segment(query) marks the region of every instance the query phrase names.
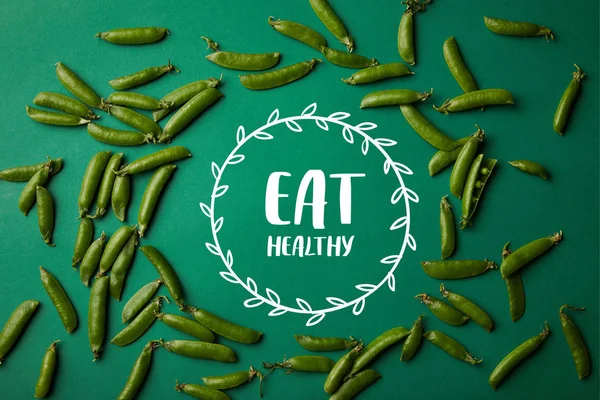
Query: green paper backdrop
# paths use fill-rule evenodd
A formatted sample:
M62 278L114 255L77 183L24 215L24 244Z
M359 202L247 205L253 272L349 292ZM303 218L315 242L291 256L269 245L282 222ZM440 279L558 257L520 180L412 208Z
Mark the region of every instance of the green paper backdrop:
M409 326L423 312L426 329L441 329L485 361L476 367L454 360L427 342L412 362L399 362L400 346L394 347L373 365L384 377L359 398L503 398L598 398L598 240L598 108L598 2L586 0L574 4L562 1L435 2L415 18L417 61L415 75L356 88L339 81L355 72L324 63L299 82L272 91L252 92L240 86L237 71L224 70L204 59L207 51L200 35L210 36L226 50L246 52L281 51L281 67L320 55L314 50L274 32L266 22L270 15L303 23L324 34L332 47L342 49L316 17L307 2L182 1L28 2L9 0L3 6L0 110L2 114L0 169L42 161L47 155L65 158L64 170L48 184L57 208L54 248L46 247L39 236L35 209L24 219L16 205L23 184L0 182L0 324L25 299L39 299L42 305L23 337L0 369L1 399L23 399L32 397L44 349L58 338L60 362L53 399L115 399L146 340L186 338L158 322L137 342L122 349L108 343L100 361L91 363L86 321L89 292L69 265L77 228L77 197L87 161L98 151L124 152L129 162L161 147L118 148L95 142L84 129L46 126L30 121L23 109L40 90L67 93L56 79L53 64L60 61L72 67L104 97L111 93L107 80L170 60L182 70L138 89L157 98L188 82L222 74L224 99L173 141L190 149L194 157L179 163L143 242L158 247L182 276L187 302L265 332L262 342L253 346L220 341L235 348L240 360L234 365L188 359L160 350L155 353L154 364L140 399L175 398L174 381L198 383L201 376L227 373L305 353L294 341L292 334L355 336L367 342L396 325ZM237 128L242 124L248 133L262 125L276 107L283 117L295 116L316 101L318 116L340 111L352 113L348 123L375 122L379 127L370 134L399 142L387 149L391 157L413 169L414 175L403 175L406 186L418 194L419 202L411 205L411 233L417 241L417 252L407 250L395 274L395 293L384 286L368 298L358 317L349 309L329 313L317 326L305 327L308 316L290 313L270 318L268 304L246 309L242 303L251 296L239 286L221 279L222 262L207 251L204 243L212 240L209 222L197 205L209 201L214 182L210 163L221 164L234 147ZM390 205L389 197L398 184L382 171L383 158L372 147L367 156L360 155L360 140L348 146L333 125L328 133L303 122L304 133L291 133L283 127L270 131L276 139L244 146L245 162L228 168L222 179L231 189L218 200L217 211L225 220L220 236L225 249L232 248L241 278L254 277L261 293L271 287L291 307L300 296L316 307L327 307L323 297L334 296L349 300L360 295L354 285L379 282L390 267L377 261L399 250L403 230L391 232L387 227L407 211ZM510 322L505 287L496 270L472 280L446 282L447 287L476 301L490 313L497 327L490 335L472 322L462 327L449 327L431 315L413 296L423 291L437 295L439 282L423 274L418 262L439 257L438 200L448 192L448 170L430 179L426 164L435 150L416 136L395 107L360 111L358 103L367 92L392 88L408 88L421 91L434 87L434 96L419 107L434 124L456 139L472 133L476 122L486 130L485 154L499 160L472 227L459 233L455 258L492 259L499 263L502 244L511 240L514 248L561 229L566 233L563 243L523 273L527 302L525 317L515 323ZM267 176L275 170L293 174L282 181L282 217L291 219L298 182L308 169L322 169L325 174L359 172L368 176L353 180L352 225L339 224L339 181L327 179L325 231L313 230L308 212L299 226L270 226L264 217L264 194ZM397 27L403 8L399 1L367 2L332 1L356 41L356 51L384 63L399 61L396 45ZM513 91L516 105L443 116L430 107L461 92L443 61L442 42L454 35L474 77L482 88L500 87ZM267 235L357 236L349 257L266 258L265 251ZM497 362L521 341L538 334L544 321L548 321L553 333L541 351L523 365L495 394L486 381ZM564 303L588 307L588 313L571 314L585 336L592 356L592 375L580 383L559 325L558 308ZM322 388L324 374L274 372L265 382L265 399L326 399ZM39 280L39 264L60 278L76 307L81 324L73 334L67 336ZM96 32L122 26L166 26L171 34L159 44L136 47L117 46L92 38ZM564 138L554 134L551 123L555 107L573 72L575 62L587 73L580 98ZM549 44L542 38L515 38L493 35L483 25L483 15L542 23L554 30L557 39ZM126 285L124 299L157 275L150 263L138 253ZM552 178L547 182L520 172L505 163L514 159L532 159L548 167ZM135 176L127 223L132 225L150 172ZM108 340L120 331L122 302L111 301ZM229 392L233 399L257 398L257 381ZM110 235L121 225L110 212L94 226ZM101 123L120 128L119 122L102 113ZM169 312L178 312L172 303L162 308ZM461 202L451 199L457 216Z

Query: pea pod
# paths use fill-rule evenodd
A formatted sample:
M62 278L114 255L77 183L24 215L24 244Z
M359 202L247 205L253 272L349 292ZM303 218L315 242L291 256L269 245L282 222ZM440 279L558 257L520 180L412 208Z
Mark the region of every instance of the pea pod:
M260 373L253 368L251 366L248 371L242 371L231 373L226 375L218 376L212 376L202 377L202 381L206 387L219 390L229 389L240 386L251 381L255 376L260 375Z
M520 272L517 272L503 279L507 287L509 303L509 308L512 321L514 322L521 318L525 310L525 295ZM503 260L511 254L509 247L510 242L507 242L504 246L502 252L502 258Z
M206 37L202 36L202 39L206 41L209 49L210 49L214 52L205 57L210 61L222 67L237 70L259 71L268 69L274 67L279 62L280 56L279 52L256 54L225 52L219 50L219 44Z
M46 124L64 126L77 126L87 124L91 121L78 116L67 114L58 113L49 111L37 109L26 105L26 111L29 117L35 121Z
M121 250L114 262L109 279L110 287L110 296L117 300L120 300L126 277L133 262L134 257L138 242L138 235L136 231L134 231L130 238Z
M191 312L194 318L201 324L218 335L239 343L252 344L258 342L262 336L262 332L257 331L231 322L205 310L192 307L188 307L187 311Z
M319 51L322 47L326 47L327 45L326 39L320 34L314 30L304 25L291 21L283 21L270 16L268 20L269 25L282 34L307 45Z
M318 59L312 59L307 61L297 63L277 70L255 74L243 75L239 77L242 85L247 88L253 90L264 90L282 86L297 80L303 77L311 72L317 62L322 62Z
M30 320L39 305L39 301L35 300L27 300L20 304L13 312L7 321L0 333L0 365L3 363L7 355L22 335Z
M35 173L35 174L28 182L23 189L19 198L18 205L21 212L26 216L31 208L35 204L36 200L36 186L44 186L48 181L50 175L50 171L52 167L52 163L48 161L45 166Z
M508 105L515 104L512 95L508 90L502 89L482 89L463 94L451 99L447 99L440 107L433 106L436 111L446 114L474 109L492 105Z
M72 259L72 267L74 267L81 262L85 255L93 240L94 227L91 219L87 217L81 218L76 240L74 248L74 253Z
M199 340L212 343L217 341L213 332L194 320L178 315L173 314L159 313L155 317L167 325L181 332L197 338Z
M497 34L502 35L526 37L537 36L545 36L546 40L550 39L554 40L554 35L549 28L528 22L519 22L506 20L484 16L484 23L489 30Z
M98 94L73 71L63 63L59 62L55 64L57 77L63 86L79 99L89 106L100 109L102 108L103 102Z
M346 46L349 52L353 52L354 44L353 38L349 34L341 19L336 13L327 0L309 0L311 6L317 16L327 28L338 40L338 41Z
M178 134L182 131L201 114L224 96L217 88L207 88L196 95L179 109L169 120L165 126L162 133L159 137L159 143L169 142Z
M532 261L552 248L562 240L563 236L562 230L550 236L538 239L523 246L513 252L504 259L500 267L500 271L503 278L509 276L518 271Z
M107 102L111 104L147 110L152 110L167 109L171 107L172 103L167 103L150 96L138 93L126 92L114 92L107 98Z
M163 254L158 251L154 246L142 246L140 249L147 258L153 265L159 274L163 283L168 290L171 296L180 307L182 307L184 303L184 295L180 280L172 266L164 256ZM207 327L212 330L208 325Z
M125 305L122 311L122 322L124 323L129 321L137 315L144 307L156 293L160 286L163 282L160 278L145 285L136 292L128 301Z
M171 64L170 59L167 65L149 67L131 74L113 79L108 82L111 87L117 90L124 90L134 88L157 79L166 74L174 71L179 72L177 68Z
M94 36L114 44L131 45L147 44L156 42L161 40L168 34L168 30L166 28L154 27L141 27L137 28L125 28L115 29L99 33Z
M287 359L284 358L283 362L278 362L273 364L263 363L266 368L281 368L288 369L288 371L297 371L308 372L329 373L332 369L335 363L332 359L324 356L308 355L301 356L297 356Z
M547 322L545 327L541 333L527 340L513 350L499 362L489 377L489 385L495 390L514 369L522 362L536 352L545 341L550 334L550 332Z
M97 268L103 251L106 240L106 236L105 232L102 232L101 236L93 242L91 244L87 250L81 262L80 269L80 279L85 286L89 286L89 282Z
M406 89L395 89L391 90L385 90L367 94L361 101L360 108L365 108L387 106L395 106L414 103L428 99L433 94L433 89L429 92L424 92L422 93Z
M61 341L56 340L52 343L45 353L43 358L39 376L36 385L34 398L46 398L50 390L54 380L57 361L56 344Z
M400 110L409 124L417 134L435 148L442 150L450 151L459 147L459 143L446 135L440 131L427 120L417 109L417 108L410 104L400 105Z
M117 400L134 400L142 388L151 367L153 351L159 346L158 341L151 341L145 345L141 353L136 360L123 389L117 398Z
M88 315L88 337L95 361L99 358L103 350L106 331L107 317L107 305L109 284L107 276L99 274L95 279L91 289L89 302Z
M440 292L443 297L447 299L449 303L476 323L489 332L494 328L494 324L490 316L482 309L477 305L465 297L453 292L446 290L443 283L440 286Z
M70 300L59 281L50 273L40 266L40 277L45 290L54 305L63 324L67 332L70 333L74 331L77 326L77 316L74 308Z
M110 151L104 151L98 153L92 157L87 167L83 177L78 201L79 213L80 218L86 215L92 204L100 183L107 164L112 154Z
M399 54L404 61L410 65L416 65L414 45L414 18L415 10L407 4L407 9L402 15L398 29L398 34L397 41Z
M38 215L38 225L42 238L47 245L54 247L55 245L52 241L55 219L54 203L50 193L48 190L41 186L36 186L36 200Z
M446 196L441 198L440 207L440 221L441 243L441 258L443 259L449 257L454 253L456 240L455 237L454 217L452 211L452 207L448 201Z
M234 351L230 348L226 346L218 344L199 341L187 340L174 340L167 342L161 342L161 346L169 351L186 357L226 362L237 362L237 357Z
M107 105L107 112L115 117L122 122L144 134L150 134L155 138L161 136L162 130L158 124L151 119L140 113L124 107L113 105Z
M401 361L406 361L412 359L420 347L423 335L423 329L424 331L422 320L424 315L420 315L411 328L410 333L406 339L403 346L402 352L400 358Z
M353 375L341 385L339 389L330 397L330 400L351 400L361 392L365 390L378 380L382 376L372 368Z
M424 334L424 337L429 341L446 352L446 353L459 360L464 361L472 365L480 364L483 360L473 357L460 343L439 331L433 330Z
M586 378L590 372L590 354L584 339L580 331L576 325L564 311L567 308L576 311L585 311L585 308L579 308L573 307L565 303L559 310L559 315L564 335L574 360L577 373L580 380Z
M111 269L116 259L123 248L136 229L135 226L121 226L110 238L106 245L99 261L100 272L104 274Z
M491 175L497 162L497 159L489 159L483 160L483 154L481 154L475 158L470 167L463 190L462 203L461 229L465 228L471 224L473 216L482 197L485 186Z
M116 175L115 175L114 171L120 169L123 153L114 153L111 157L105 167L99 187L96 202L96 210L95 215L89 218L98 218L106 213L106 209L110 200Z
M176 381L175 391L182 392L187 394L192 397L200 399L211 400L230 400L230 397L226 394L218 390L209 388L201 385L195 384L186 384L184 383L180 384Z
M117 171L114 172L119 176L130 175L153 169L162 165L192 156L188 149L182 146L173 146L158 151L138 159L127 165L122 167Z
M497 265L492 261L487 260L453 260L431 261L426 261L421 263L423 269L426 274L434 278L442 280L457 279L467 278L479 275L484 273L491 269L496 269Z
M112 145L121 146L134 146L148 143L154 139L154 135L150 133L144 133L136 131L119 130L91 123L87 125L87 132L91 137L100 142Z
M428 165L428 169L431 176L435 175L451 164L454 163L461 151L463 146L470 138L470 136L456 140L458 146L454 150L448 151L441 150L437 151L431 159Z
M540 164L536 162L527 160L517 160L515 161L510 161L509 164L518 169L526 173L537 176L547 181L549 175L546 169Z
M218 87L222 79L208 78L210 79L192 82L174 90L162 98L160 101L165 104L170 104L170 107L153 111L153 119L157 122L166 116L176 108L184 104L200 92L208 88Z
M362 346L359 345L343 356L337 361L331 369L328 375L324 384L324 388L325 392L331 395L336 392L343 382L343 380L346 375L351 369L353 365L355 359L358 353L362 350Z
M58 93L48 92L41 92L36 95L33 101L35 105L51 108L61 111L71 115L78 116L86 120L98 119L99 117L92 112L86 105L72 98Z
M342 82L352 85L371 83L386 79L408 75L412 75L415 73L410 71L406 65L398 62L372 66L356 72L348 78L342 78Z
M391 329L383 333L367 345L364 348L356 358L353 365L350 375L355 375L361 371L367 366L383 352L393 345L409 336L410 332L409 330L400 326Z
M323 47L321 51L326 59L333 64L342 67L358 69L372 67L378 65L378 61L374 59L370 59L366 57L353 53L348 53L327 47Z
M560 135L564 134L571 112L578 98L581 86L581 80L585 77L585 73L575 64L576 70L573 74L573 77L567 88L564 92L557 107L554 118L553 125L554 130Z
M435 298L424 293L414 296L429 308L436 317L442 321L448 324L456 326L462 325L468 321L469 317L465 315L460 311L436 298Z
M124 222L126 215L127 208L130 200L131 188L131 176L127 175L123 176L116 176L113 186L111 197L111 203L113 211L116 217L119 221Z
M464 144L462 149L457 158L452 170L450 178L450 192L459 199L461 199L469 171L474 159L479 145L485 138L485 134L483 130L477 126L477 131L471 137L468 142Z
M47 162L37 164L28 166L15 167L7 169L0 171L0 180L15 182L26 182L30 180L39 170L45 167ZM52 159L48 158L52 165L50 172L50 176L56 175L62 168L62 158Z
M443 49L444 58L450 71L462 90L466 93L479 90L479 88L463 59L459 48L454 37L452 36L444 42Z
M133 321L117 334L113 338L110 342L118 346L125 346L134 342L144 334L149 329L156 319L156 315L159 311L161 306L161 297L158 297L149 304L137 315Z
M309 351L335 351L347 349L355 347L360 343L350 335L350 340L336 337L320 337L304 335L294 335L294 337L300 346Z

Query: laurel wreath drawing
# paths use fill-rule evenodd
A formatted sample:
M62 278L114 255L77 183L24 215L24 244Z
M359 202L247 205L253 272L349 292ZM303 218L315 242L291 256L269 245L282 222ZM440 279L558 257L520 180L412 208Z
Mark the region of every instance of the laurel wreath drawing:
M317 103L307 106L299 116L280 118L279 110L275 109L269 116L266 124L247 135L243 126L239 127L236 134L237 144L221 165L211 164L212 173L215 179L210 204L200 203L200 209L210 219L213 241L205 243L208 251L221 259L226 269L220 272L221 277L231 283L240 285L252 296L243 302L245 307L250 308L258 307L264 304L272 308L268 316L279 316L289 312L293 313L309 315L306 326L313 326L322 321L328 313L352 307L353 315L359 315L365 307L366 299L386 283L390 291L395 291L395 272L407 247L415 252L417 246L414 238L410 233L410 202L418 203L419 199L416 193L405 186L401 175L413 175L412 169L393 160L384 148L394 146L398 143L388 138L373 138L365 132L375 129L377 125L371 122L363 122L354 126L344 121L351 116L347 112L336 112L326 117L315 115ZM302 298L296 298L296 306L283 305L277 292L267 287L263 292L259 291L257 283L250 277L243 279L238 276L234 270L234 258L231 250L222 250L218 235L224 224L224 216L217 217L215 211L216 200L227 193L229 186L221 182L222 174L228 166L239 164L244 161L245 156L238 153L245 143L253 139L265 141L275 138L266 130L277 125L285 124L290 131L299 133L303 131L301 124L312 120L322 131L329 131L331 126L341 127L341 135L347 143L354 144L358 135L362 140L361 151L364 156L374 147L384 156L383 170L386 175L392 171L396 175L399 185L391 195L390 200L394 205L404 200L406 214L392 222L389 229L394 230L405 229L404 239L399 252L382 258L379 263L392 266L380 282L359 284L355 286L360 295L356 298L348 301L335 297L325 297L330 306L318 309Z

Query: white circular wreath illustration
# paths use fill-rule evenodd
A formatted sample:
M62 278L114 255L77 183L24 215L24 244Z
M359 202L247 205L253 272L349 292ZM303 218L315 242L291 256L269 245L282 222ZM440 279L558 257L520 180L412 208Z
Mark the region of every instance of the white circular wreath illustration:
M371 122L362 122L355 126L343 121L351 116L345 112L336 112L326 117L315 115L317 104L313 102L298 116L280 118L279 110L275 109L270 115L266 124L247 135L242 125L237 130L237 144L220 166L213 162L211 168L215 181L212 192L210 204L200 203L201 210L210 219L213 241L205 243L209 252L221 259L226 269L220 272L221 277L231 283L240 285L252 296L243 302L245 307L252 308L265 304L271 306L270 316L279 316L289 312L310 315L305 326L313 326L322 321L328 313L351 307L354 315L358 315L363 311L367 298L386 283L391 291L395 291L395 272L402 258L407 246L414 251L416 250L416 241L410 233L410 203L419 201L418 196L414 191L406 187L401 174L412 175L412 170L402 164L392 160L384 147L396 146L397 142L386 138L373 138L364 132L375 129L377 125ZM392 170L396 175L399 185L392 194L390 200L392 204L397 204L400 200L404 200L406 215L395 220L390 226L390 231L405 228L404 240L398 253L386 256L379 263L392 266L380 282L359 284L354 287L361 293L357 298L348 301L335 297L326 297L326 301L332 306L315 310L305 299L296 298L296 306L289 306L281 303L280 296L273 290L267 287L262 295L254 279L247 277L245 281L237 275L233 268L234 258L231 250L222 251L218 236L224 222L223 216L217 218L215 214L215 201L227 192L229 186L221 183L222 174L228 166L241 163L246 157L238 152L250 139L270 140L274 137L265 130L280 124L285 124L292 132L303 132L299 121L313 121L322 131L329 131L331 125L339 126L344 140L350 144L355 144L355 133L362 138L361 151L365 156L373 146L384 156L383 170L386 175Z

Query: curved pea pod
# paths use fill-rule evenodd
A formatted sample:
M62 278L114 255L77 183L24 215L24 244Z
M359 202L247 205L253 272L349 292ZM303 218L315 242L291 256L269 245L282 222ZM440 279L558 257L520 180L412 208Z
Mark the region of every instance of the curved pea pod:
M201 324L218 335L239 343L252 344L258 342L262 336L262 332L233 323L205 310L192 307L188 307L187 311L191 312L194 318Z
M80 218L86 215L92 204L99 186L107 164L108 163L112 153L109 151L104 151L98 153L91 158L89 162L83 177L78 201L79 215Z
M124 176L116 176L113 186L111 197L111 203L114 214L119 221L124 222L126 215L127 208L130 200L131 190L131 175L126 175Z
M565 311L566 308L577 311L585 311L585 308L579 308L573 307L565 303L559 310L559 315L564 335L574 360L577 373L580 380L586 378L590 372L590 354L584 339L580 331L576 325L566 313Z
M91 219L87 217L81 218L76 240L74 248L74 253L72 259L72 267L74 267L81 262L85 255L93 240L94 227Z
M424 328L422 323L423 315L420 315L411 328L410 333L404 342L402 352L400 358L401 361L406 361L412 359L419 349L421 344L423 333Z
M151 341L145 345L141 353L136 360L123 389L117 398L117 400L134 400L142 388L150 369L152 361L153 351L160 346L157 341Z
M180 384L176 381L175 391L182 392L192 397L200 399L213 400L230 400L230 397L226 394L218 390L196 384L186 384L184 383Z
M162 134L162 130L156 122L142 114L127 108L114 105L107 105L107 112L115 117L122 122L144 134L151 134L154 138L158 137Z
M20 304L13 312L7 321L0 333L0 365L3 363L6 357L21 336L39 305L39 301L35 300L27 300Z
M371 67L379 65L377 59L370 59L366 57L353 53L349 53L326 47L322 47L321 51L326 59L333 64L342 67L358 69Z
M417 134L435 148L442 150L450 151L455 149L460 146L460 144L440 131L427 120L424 115L420 113L414 105L410 104L400 105L400 110L409 124Z
M216 337L213 332L196 321L179 315L163 313L160 313L155 316L166 325L186 334L194 337L202 341L213 343L216 342Z
M157 122L162 119L176 108L184 104L200 92L208 88L218 87L222 79L211 78L192 82L176 89L165 96L160 101L161 103L170 104L170 108L164 108L153 111L153 119Z
M128 301L125 305L122 311L122 321L123 323L127 322L136 316L144 307L156 293L160 286L163 282L160 278L145 285L136 292Z
M226 346L218 344L191 340L175 340L167 342L161 342L161 346L169 351L186 357L226 362L237 362L237 357L234 351L230 348Z
M236 70L259 71L271 68L278 64L280 57L280 52L275 52L258 54L240 53L224 51L219 51L219 44L206 37L202 36L201 38L206 41L209 49L213 50L213 53L206 56L208 60L222 67Z
M440 292L443 297L447 299L449 303L487 331L491 332L494 326L494 324L490 316L482 309L474 303L465 297L455 293L446 290L443 283L440 286Z
M450 192L459 199L461 199L469 171L477 152L479 145L485 138L485 134L483 130L477 126L477 131L471 137L468 142L464 144L462 149L457 158L452 170L450 178Z
M339 389L330 397L330 400L349 400L353 398L376 382L381 376L376 370L369 369L353 375L341 385Z
M507 162L514 167L526 173L537 176L547 181L549 175L546 169L540 164L536 162L527 160L516 160Z
M184 303L184 295L180 280L172 266L162 253L160 253L154 246L142 246L140 249L147 258L153 265L159 274L163 283L168 290L172 298L174 299L178 306L182 307ZM207 327L212 330L208 325Z
M512 105L514 102L512 95L508 90L502 89L482 89L463 94L451 99L447 99L440 107L433 106L436 111L446 114L474 109L492 105Z
M109 286L108 277L99 274L95 279L91 289L88 310L88 335L90 346L94 356L93 361L96 361L100 356L103 350L106 331L107 317L108 295Z
M93 242L91 244L85 253L80 266L80 279L85 286L89 286L89 282L97 268L105 245L106 239L106 235L103 230L100 237Z
M119 254L135 231L136 227L134 226L122 226L112 235L104 248L99 263L100 272L104 274L112 267Z
M99 117L92 112L86 105L72 98L58 93L48 92L41 92L36 95L33 101L35 105L51 108L61 111L71 115L78 116L86 120L98 119Z
M159 143L169 142L205 111L225 96L216 88L207 88L196 95L179 109L169 120L165 126L162 133L159 137Z
M343 356L337 361L331 369L328 375L324 384L324 388L325 392L331 395L336 392L343 382L343 380L346 375L351 369L353 365L355 359L358 353L362 350L362 346L359 345Z
M360 108L365 108L387 106L395 106L414 103L427 100L433 94L433 89L429 92L422 92L422 93L406 89L394 89L390 90L385 90L367 94L361 101Z
M446 63L450 71L462 90L466 93L480 90L477 84L464 61L457 43L454 37L452 36L446 40L443 45L443 52Z
M513 252L504 259L500 267L500 271L503 278L509 276L518 271L529 263L549 250L559 243L563 237L562 230L550 236L538 239L523 246Z
M0 180L15 182L26 182L30 180L38 171L46 166L46 162L27 166L16 167L7 169L0 171ZM52 162L52 167L50 171L50 176L56 175L62 168L62 158L52 159L48 157L50 162Z
M182 146L171 146L173 147L166 148L142 157L129 164L122 167L117 171L114 172L119 176L130 175L150 170L165 164L171 163L192 156L188 149Z
M66 126L77 126L87 124L91 121L78 116L74 115L59 113L43 110L37 109L26 105L26 111L29 117L35 121L38 122L51 125Z
M336 13L327 0L309 0L311 6L316 15L333 35L335 36L338 41L346 46L349 52L353 52L354 44L353 38L349 34L345 26L340 18Z
M462 201L461 229L465 228L471 224L473 216L481 199L483 192L488 181L492 174L497 163L497 159L489 159L483 160L483 154L481 154L475 158L470 167L463 190Z
M486 260L454 260L426 261L421 263L423 269L426 274L434 278L442 280L459 279L467 278L479 275L484 273L491 269L496 269L497 265L492 261Z
M105 214L108 205L110 201L115 179L116 177L114 171L119 169L122 161L123 153L115 153L110 158L104 170L98 190L96 201L96 211L94 216L87 216L91 218L97 218Z
M497 34L502 35L526 37L539 36L545 36L546 40L550 39L554 40L554 35L551 30L547 27L528 22L511 21L484 16L484 23L489 30Z
M350 375L354 375L361 371L383 352L390 347L409 336L410 330L400 326L391 329L383 333L367 345L364 348L356 358L353 365Z
M159 313L161 305L161 297L158 297L150 303L137 315L133 321L117 334L110 342L121 347L131 344L141 337L152 325L156 319L156 315Z
M118 255L113 264L112 271L109 278L110 288L110 296L119 301L120 300L126 277L132 265L138 242L138 237L137 232L134 232L129 239Z
M76 312L70 300L59 281L50 273L42 267L40 265L40 277L45 290L54 305L63 324L67 332L70 333L74 331L78 324Z
M271 16L268 20L269 25L277 31L284 35L303 43L319 51L322 47L326 47L327 45L326 39L320 34L314 30L304 25L295 22L276 19Z
M258 371L257 371L252 367L247 371L241 371L219 376L212 376L202 377L202 381L206 387L219 390L229 389L240 386L251 381L255 376L259 375Z
M166 28L154 27L140 27L138 28L120 28L98 33L94 36L111 43L126 45L134 45L154 43L161 40L168 34L168 30Z
M109 85L114 89L119 90L124 90L134 88L157 79L167 73L173 72L180 72L177 68L171 64L169 59L168 65L155 66L146 68L128 75L119 77L109 81Z
M293 371L295 371L325 373L329 373L332 369L335 363L330 357L311 355L304 355L302 356L296 356L288 359L284 359L282 363L275 363L273 367L283 368ZM266 362L265 366L269 364Z
M153 110L166 109L170 108L172 103L167 103L150 96L138 93L128 92L114 92L107 99L107 103L122 106L142 109L147 110Z
M39 376L36 385L34 398L45 398L50 391L54 380L57 360L56 344L61 341L54 341L46 351L43 358Z
M405 64L397 62L399 63L391 63L372 66L356 72L348 78L342 78L343 82L351 85L364 84L380 81L386 79L408 75L414 75Z
M36 200L38 215L38 225L42 238L47 245L54 247L55 245L52 241L55 219L54 203L49 191L41 186L36 186Z
M91 123L87 125L87 132L91 137L100 142L112 145L121 146L135 146L148 143L154 139L154 135L150 133L144 133L136 131L119 130Z
M575 64L576 70L573 74L573 77L567 88L563 94L556 110L553 123L554 130L561 136L565 131L571 111L577 100L581 86L581 80L585 77L585 73Z
M300 62L277 70L254 74L243 75L239 77L241 84L245 87L252 90L265 90L285 85L295 81L303 77L311 72L317 62L322 62L318 59L311 59L311 60Z
M547 322L545 327L541 333L527 340L513 350L499 362L489 377L489 385L495 390L514 369L522 362L536 352L550 334L550 332Z
M465 315L460 311L436 298L435 298L424 293L414 296L429 308L432 313L440 320L448 324L456 326L462 325L468 321L469 317Z
M431 176L435 175L444 169L448 166L455 162L462 149L463 145L470 139L470 136L456 140L458 146L454 150L448 151L442 150L438 150L431 159L428 165L429 174Z
M35 174L27 183L23 189L19 198L18 205L21 212L26 216L31 208L35 204L36 200L36 186L44 186L48 181L50 174L52 163L48 161L45 166L35 173Z
M79 99L89 106L101 109L103 105L103 103L99 95L85 82L74 72L69 67L62 63L59 62L55 64L57 77L63 86Z
M429 341L446 352L446 353L459 360L464 361L472 365L480 364L483 360L473 357L460 343L439 331L433 330L425 333L424 337Z
M335 351L347 349L355 347L360 343L350 335L350 340L336 337L320 337L304 335L296 335L293 336L300 346L309 351Z
M440 202L440 222L441 244L441 258L443 259L451 256L455 249L455 242L456 244L455 234L454 217L452 211L452 207L448 201L447 196L443 196Z
M414 18L415 10L408 6L407 9L402 16L399 24L397 41L399 54L404 61L410 65L416 65L414 43Z

